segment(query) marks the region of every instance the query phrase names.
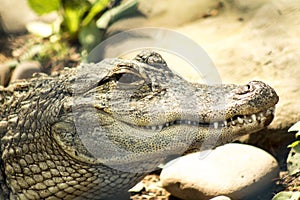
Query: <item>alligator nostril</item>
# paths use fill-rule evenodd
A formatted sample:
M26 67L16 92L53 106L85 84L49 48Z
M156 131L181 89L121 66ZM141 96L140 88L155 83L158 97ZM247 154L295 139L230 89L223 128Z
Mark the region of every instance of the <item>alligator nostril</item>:
M249 84L242 86L238 89L237 94L241 94L239 95L245 94L252 91L252 86Z

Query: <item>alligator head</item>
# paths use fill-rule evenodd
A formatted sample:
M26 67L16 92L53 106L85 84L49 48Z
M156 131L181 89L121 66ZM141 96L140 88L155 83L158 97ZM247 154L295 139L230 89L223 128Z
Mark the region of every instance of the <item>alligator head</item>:
M64 149L68 149L71 156L96 163L106 164L110 166L121 165L127 167L135 163L139 166L150 158L157 161L148 169L152 170L162 159L171 154L179 154L192 148L208 149L229 142L242 135L258 131L267 126L273 120L274 107L278 100L278 97L273 89L265 83L258 81L253 81L243 86L233 85L207 85L188 82L169 69L166 63L158 53L150 51L143 51L133 60L107 59L98 64L81 65L74 84L75 100L71 102L72 110L77 130L76 137L78 142L73 145L69 142L60 142ZM70 107L70 101L67 101L66 109Z

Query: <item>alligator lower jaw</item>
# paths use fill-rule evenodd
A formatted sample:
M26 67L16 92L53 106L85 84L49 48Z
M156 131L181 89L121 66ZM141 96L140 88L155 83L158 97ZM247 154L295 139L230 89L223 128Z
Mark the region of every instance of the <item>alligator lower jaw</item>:
M237 115L231 118L225 120L219 121L210 122L210 123L201 122L186 120L177 120L165 123L165 124L150 126L141 126L139 127L148 130L159 131L166 127L170 127L176 125L185 125L201 127L211 127L215 129L220 129L223 127L227 127L239 125L249 124L257 122L260 123L265 117L266 119L270 118L272 119L274 114L275 108L276 107L272 107L260 112L248 115Z

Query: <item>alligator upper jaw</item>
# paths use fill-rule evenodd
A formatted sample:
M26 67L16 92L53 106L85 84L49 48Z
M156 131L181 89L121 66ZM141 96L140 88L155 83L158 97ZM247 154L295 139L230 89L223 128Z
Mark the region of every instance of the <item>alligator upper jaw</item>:
M254 113L246 115L236 115L230 118L222 120L217 120L209 122L205 122L181 119L177 119L172 121L167 122L163 124L144 126L138 126L138 127L146 130L159 131L163 130L165 128L179 125L183 125L200 127L204 127L209 128L211 127L215 129L220 129L226 127L233 127L238 125L241 126L249 124L260 123L265 120L264 126L266 126L270 124L274 116L275 108L275 106L274 106L267 109L257 113Z

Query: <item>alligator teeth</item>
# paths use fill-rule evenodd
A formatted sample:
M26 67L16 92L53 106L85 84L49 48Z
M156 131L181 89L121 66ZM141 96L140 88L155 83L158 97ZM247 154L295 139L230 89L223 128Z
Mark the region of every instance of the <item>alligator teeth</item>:
M213 124L215 129L218 129L218 122L214 122Z
M251 118L251 116L245 116L247 115L243 116L244 122L247 123L252 123L253 121Z
M237 118L238 122L241 124L243 124L244 120L242 118L238 117Z
M262 118L265 116L263 112L259 113L259 114L261 117Z
M252 120L255 121L257 120L255 119L257 119L255 114L252 114L251 117Z
M236 124L236 123L231 117L231 123L234 127Z
M257 121L260 121L261 119L261 118L258 114L256 117Z
M266 112L266 115L270 115L274 112L273 111L272 109L268 109Z
M224 126L227 126L228 124L226 120L223 121Z

